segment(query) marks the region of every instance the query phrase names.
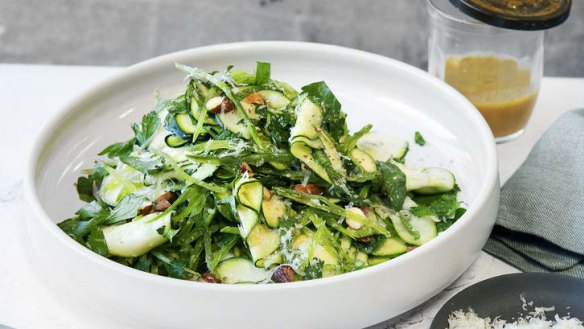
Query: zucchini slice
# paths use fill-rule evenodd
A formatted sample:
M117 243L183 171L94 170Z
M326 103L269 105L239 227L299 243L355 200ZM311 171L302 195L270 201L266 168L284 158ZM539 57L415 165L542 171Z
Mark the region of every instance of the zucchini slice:
M199 121L201 117L202 113L201 114L201 109L195 98L191 98L191 114L196 121ZM209 116L205 115L204 124L205 124L216 126L220 124L216 121L216 120Z
M262 259L275 252L279 248L280 240L279 234L277 232L270 229L264 224L258 223L254 227L250 233L247 237L247 242L252 258L253 262L257 264L258 261Z
M348 253L350 253L351 248L352 246L352 242L350 238L344 235L342 235L340 245L341 249Z
M412 169L414 168L409 168L399 163L395 163L406 176L406 189L409 191L413 191L420 194L434 194L447 192L453 189L455 185L455 176L449 171L447 169L435 167Z
M323 246L317 243L315 243L314 248L314 253L310 259L314 258L315 257L323 261L325 265L337 265L339 264L339 260L337 256L333 254Z
M437 236L437 228L435 223L431 218L427 217L420 218L404 212L400 212L399 214L394 214L390 215L391 220L397 233L401 239L410 244L419 246L431 240Z
M405 155L409 149L409 145L407 141L398 139L390 140L385 136L378 132L369 132L360 138L357 142L357 148L367 153L375 160L385 162L391 159L397 160L401 160Z
M346 172L343 166L342 161L341 154L337 150L331 136L323 130L318 131L318 135L324 147L324 151L327 157L330 161L333 168L338 172L344 176L346 176Z
M157 231L162 227L165 233L170 227L171 213L159 218L160 213L153 213L124 224L105 227L103 230L104 237L110 254L122 257L137 257L144 254L158 246L163 244L167 241L166 237Z
M275 265L281 264L283 263L283 259L281 251L277 251L272 254L260 259L259 260L255 262L255 266L260 267L267 269L272 267Z
M272 90L262 90L257 92L261 95L265 102L268 107L274 109L279 109L286 106L290 103L290 100L280 92Z
M230 112L217 114L217 116L221 122L224 128L246 139L250 139L251 135L244 121L243 115L239 111L235 110Z
M366 172L373 173L377 171L377 166L374 159L367 153L363 151L358 148L354 148L350 153L350 157L353 162L361 169Z
M302 253L306 253L307 257L305 258L309 260L316 258L323 261L324 264L333 265L338 265L339 261L338 257L330 252L323 246L319 244L310 236L306 234L301 234L294 238L292 242L292 248L298 250Z
M217 165L209 163L202 163L191 176L196 179L199 180L203 180L211 176L215 171L218 168Z
M262 211L267 223L270 227L274 228L279 226L280 220L286 217L288 208L285 202L276 194L272 194L271 198L268 200L262 200Z
M194 134L196 128L195 124L188 113L178 113L175 117L176 122L179 128L185 133L190 135Z
M368 257L367 262L369 267L370 266L376 265L387 261L391 259L393 257Z
M120 163L115 169L106 166L105 169L108 173L104 178L98 192L99 195L102 200L109 205L115 206L127 195L144 188L143 174L130 166Z
M242 205L237 205L236 207L239 219L240 225L240 233L243 238L247 238L250 233L259 220L259 216L258 213L251 209Z
M312 103L306 96L300 105L296 110L297 117L296 122L294 126L291 130L291 141L294 142L294 138L298 136L304 136L309 139L318 139L318 133L317 129L321 126L322 121L323 109L313 103Z
M263 197L263 186L258 180L247 177L242 177L234 184L233 193L238 204L236 208L241 225L240 228L241 235L244 239L247 238L250 233L259 220L259 211L260 213Z
M242 257L234 257L221 261L215 269L215 271L222 283L234 284L241 283L256 283L267 280L268 272L261 268L254 266L253 262L246 258Z
M368 264L368 260L369 256L365 253L357 250L356 255L355 267L360 268L366 267L370 264Z
M329 183L333 183L332 182L325 168L318 163L314 158L312 154L312 149L304 143L300 142L296 142L291 145L290 150L292 154L298 159L305 164L314 172L323 179Z
M295 137L291 143L292 144L297 143L301 143L305 144L311 148L314 149L320 149L324 148L324 146L322 142L319 138L313 139L311 139L305 136L300 135Z
M402 239L398 237L392 236L393 237L386 238L383 243L378 248L374 250L372 254L375 256L396 256L407 252L407 245Z
M181 147L187 144L188 142L188 140L183 139L180 137L176 135L172 135L172 134L165 137L165 142L168 147L175 148Z
M237 181L233 189L233 193L236 197L236 201L241 204L257 212L259 212L261 208L263 197L263 186L260 181L253 178L247 178L243 177Z

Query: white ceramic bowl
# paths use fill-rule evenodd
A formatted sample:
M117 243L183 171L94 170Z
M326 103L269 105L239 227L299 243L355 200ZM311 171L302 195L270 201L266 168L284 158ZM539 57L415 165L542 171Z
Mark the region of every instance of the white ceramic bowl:
M454 281L475 259L486 241L495 219L498 205L498 178L495 148L490 130L476 109L456 91L427 73L398 61L365 52L327 45L291 42L252 42L220 45L189 50L160 57L135 65L89 91L61 111L42 131L32 153L25 186L30 207L28 224L34 248L45 278L54 293L76 305L72 312L102 312L123 326L181 328L357 328L375 324L396 316L426 301ZM175 61L209 70L224 68L227 64L253 71L256 61L272 62L272 77L289 82L296 88L313 81L325 80L336 94L349 116L349 126L355 128L369 122L386 134L413 140L414 131L421 130L428 144L420 148L412 142L408 162L413 164L442 165L454 171L468 207L467 213L449 229L435 239L414 251L382 264L358 271L330 278L276 285L214 285L160 277L125 267L89 251L63 233L55 224L73 214L80 206L73 184L82 169L92 167L95 154L111 143L131 137L129 125L154 107L156 90L167 97L184 89L183 74L174 69Z

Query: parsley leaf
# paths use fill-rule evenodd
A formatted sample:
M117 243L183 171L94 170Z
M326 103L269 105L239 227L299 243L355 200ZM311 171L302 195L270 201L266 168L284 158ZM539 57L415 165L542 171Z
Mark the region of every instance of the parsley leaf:
M108 215L105 221L108 224L114 224L118 222L123 220L132 218L136 216L138 211L141 207L144 202L144 198L135 196L131 194L124 197Z
M159 251L153 251L152 254L161 261L164 267L168 273L170 277L181 279L187 279L193 276L194 272L188 268L186 264L182 260L173 258L166 255Z
M109 213L106 209L102 209L97 202L91 203L80 210L78 212L79 217L70 219L60 223L57 225L65 232L76 240L81 241L93 230L104 224L111 225L126 219L135 217L138 211L141 207L145 198L128 195L122 199L118 205Z
M133 131L134 131L136 143L140 146L143 146L148 143L150 139L153 135L157 129L160 123L160 121L156 112L154 110L143 116L142 121L140 126L135 123L131 126Z
M118 156L119 157L127 155L131 153L133 149L133 146L135 142L135 138L132 138L125 142L123 142L115 143L110 145L100 152L99 151L98 155L105 155L111 158Z
M76 187L79 197L82 201L90 202L96 199L93 193L94 189L96 189L100 187L103 177L107 175L107 173L102 167L98 166L92 172L88 177L80 176L77 181Z
M97 216L105 210L102 207L98 202L94 200L83 207L75 213L79 216L80 220L88 220Z
M163 165L162 158L158 157L146 158L141 158L127 155L129 156L124 156L120 157L120 161L129 166L145 174L152 173L156 172L162 169Z
M95 252L102 256L108 257L109 253L109 250L102 230L98 228L97 229L93 229L90 233L88 237L87 243L90 249Z
M415 143L419 145L420 146L424 146L426 142L425 140L419 131L416 131L415 134Z

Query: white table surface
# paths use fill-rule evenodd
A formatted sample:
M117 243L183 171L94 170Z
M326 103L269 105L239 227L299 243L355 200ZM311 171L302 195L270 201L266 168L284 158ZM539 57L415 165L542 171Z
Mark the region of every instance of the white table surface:
M39 129L57 110L87 88L119 71L121 68L65 66L48 66L0 64L0 204L2 211L0 220L0 324L18 328L118 328L110 319L96 318L80 318L66 309L59 297L45 288L39 279L42 274L30 260L26 231L23 215L26 209L22 196L22 184L28 153ZM497 146L499 160L501 181L505 182L524 160L537 140L551 123L565 111L577 107L584 107L584 79L544 78L539 98L532 118L523 136L518 140ZM426 329L437 311L449 298L466 286L493 276L518 271L512 267L486 254L482 253L472 266L452 285L434 298L400 318L374 327L377 328L397 328Z

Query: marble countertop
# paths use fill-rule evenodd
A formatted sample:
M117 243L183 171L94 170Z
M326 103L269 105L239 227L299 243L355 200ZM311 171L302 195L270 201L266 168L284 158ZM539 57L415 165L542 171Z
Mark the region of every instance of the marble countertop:
M0 254L3 258L0 268L0 328L4 325L16 328L116 328L116 324L101 318L80 318L68 311L57 296L45 288L39 279L42 275L30 260L25 224L23 215L27 208L22 197L22 183L29 151L41 126L60 108L84 90L121 70L120 68L0 64L0 204L3 210L0 228ZM518 140L497 146L499 160L501 181L505 182L524 160L539 137L554 120L565 111L577 107L584 107L584 79L558 78L544 78L539 98L532 118L523 136ZM398 328L427 329L433 317L446 300L468 285L501 274L517 272L514 268L482 252L475 263L447 289L414 310L397 318L375 326L372 328Z

